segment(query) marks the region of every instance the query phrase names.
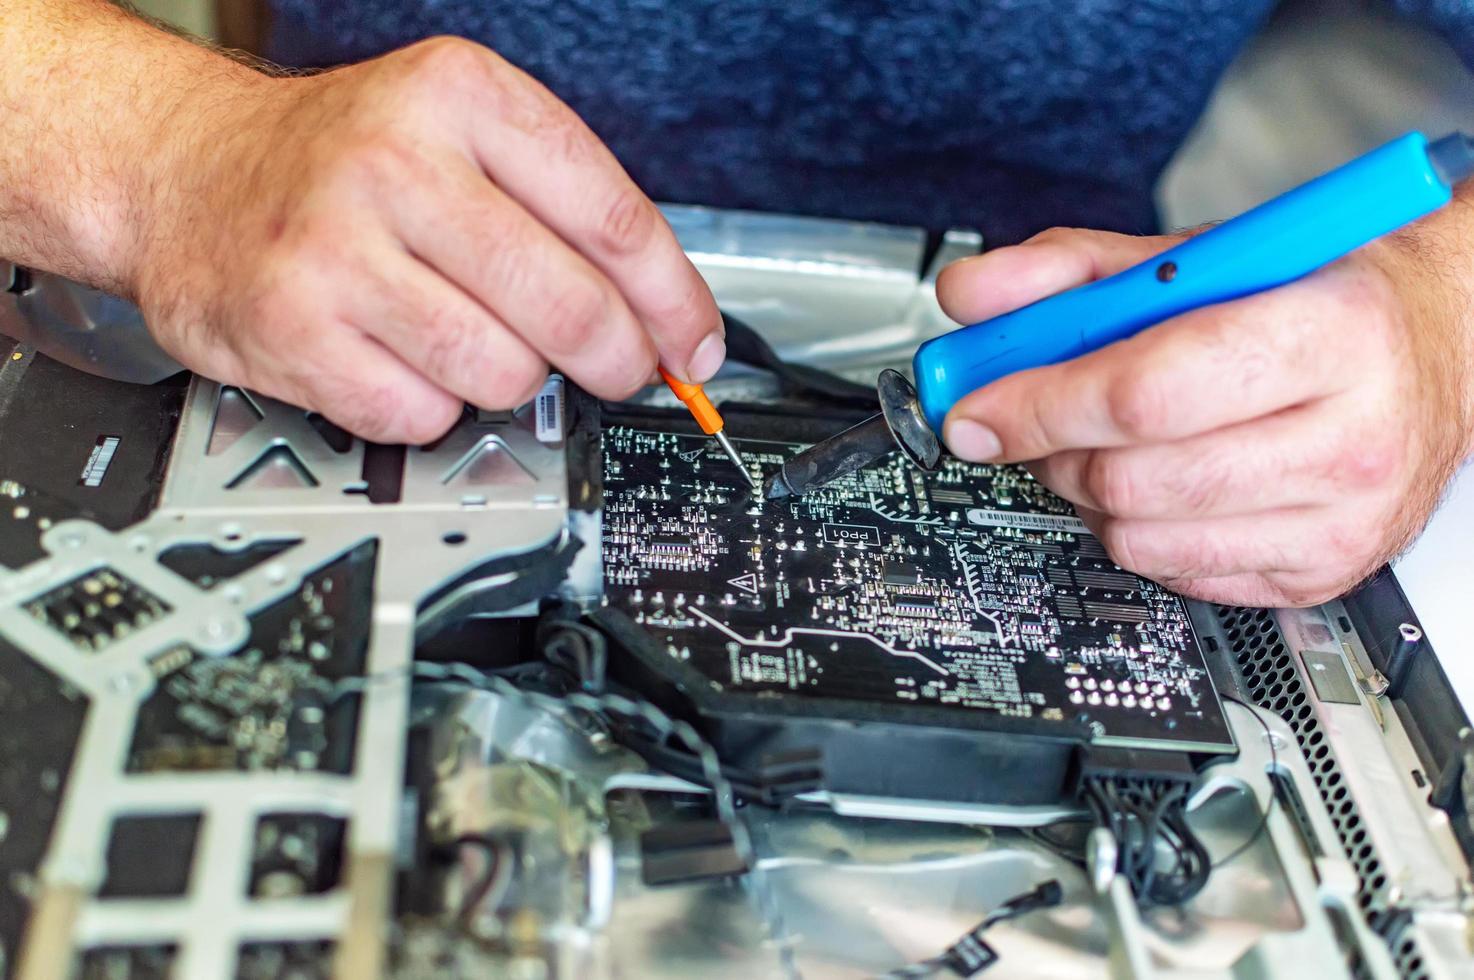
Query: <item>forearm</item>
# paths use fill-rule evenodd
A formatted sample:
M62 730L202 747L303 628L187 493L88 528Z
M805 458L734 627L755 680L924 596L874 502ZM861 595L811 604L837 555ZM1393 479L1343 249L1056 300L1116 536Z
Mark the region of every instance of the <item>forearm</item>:
M209 118L209 106L245 96L259 78L248 68L152 26L104 0L8 0L0 28L0 176L0 258L63 275L130 297L135 292L141 246L174 188L187 134L193 138Z

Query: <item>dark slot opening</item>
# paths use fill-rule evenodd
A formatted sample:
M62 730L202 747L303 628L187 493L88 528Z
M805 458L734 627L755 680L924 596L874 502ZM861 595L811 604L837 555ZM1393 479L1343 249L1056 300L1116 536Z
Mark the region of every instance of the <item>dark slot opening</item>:
M10 279L6 289L9 294L22 295L30 291L34 285L31 271L24 267L17 265L12 267Z
M355 488L353 492L363 492L373 504L398 503L401 498L404 466L406 457L406 447L402 445L384 445L369 443L365 445L362 468L363 488Z
M347 453L352 445L353 437L343 429L316 412L307 413L306 419L335 453L342 454Z

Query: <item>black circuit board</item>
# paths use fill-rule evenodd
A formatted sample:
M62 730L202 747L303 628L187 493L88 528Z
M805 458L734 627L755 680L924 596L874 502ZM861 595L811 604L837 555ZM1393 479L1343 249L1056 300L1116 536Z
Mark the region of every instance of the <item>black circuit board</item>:
M15 962L38 887L36 875L49 845L90 704L84 695L14 646L0 638L0 831L0 955L0 976L6 975L5 964Z
M1019 467L964 463L948 456L936 472L924 473L897 455L796 500L755 501L715 445L699 436L617 427L606 429L603 551L607 601L643 624L671 655L729 692L914 705L1049 721L1085 722L1099 741L1231 750L1226 720L1181 598L1115 565L1069 507ZM748 463L766 475L803 447L790 443L736 440Z
M75 507L13 480L0 478L0 566L16 569L46 557L47 553L40 543L42 535L55 524L74 517L83 516Z
M257 822L249 879L249 893L256 898L280 898L323 894L341 884L347 823L343 818L313 813L274 813L265 815Z
M151 945L94 947L79 953L75 958L71 976L75 980L166 980L175 975L174 968L178 950L174 944L155 944Z
M185 646L162 652L149 663L160 682L154 692L141 704L127 765L128 772L239 770L350 771L358 714L358 695L339 693L340 682L362 675L366 662L376 545L369 541L305 578L297 591L251 617L251 639L242 651L227 657L201 657Z

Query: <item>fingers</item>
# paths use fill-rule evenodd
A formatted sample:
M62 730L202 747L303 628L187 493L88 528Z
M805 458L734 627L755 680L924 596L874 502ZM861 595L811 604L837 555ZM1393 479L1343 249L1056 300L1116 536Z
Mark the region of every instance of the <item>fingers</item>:
M1322 516L1317 510L1297 509L1207 520L1149 520L1093 516L1084 518L1119 566L1162 582L1231 575L1246 572L1294 571L1309 565Z
M484 48L449 41L440 56L447 63L430 67L451 77L450 86L465 96L448 107L485 174L532 215L585 257L607 276L654 342L663 364L679 377L699 384L711 378L725 356L720 319L714 299L655 205L637 187L609 151L577 115L534 79Z
M1336 320L1307 280L1275 291L1188 313L1076 360L1017 373L966 396L952 408L943 431L950 446L954 441L948 429L964 419L993 433L1001 460L1029 460L1066 450L1171 441L1260 416L1340 391L1348 384L1343 345L1326 343ZM970 459L968 442L959 437L953 451Z
M1328 499L1343 499L1375 491L1401 467L1401 447L1385 437L1375 419L1354 425L1356 407L1325 400L1175 442L1107 449L1065 451L1031 463L1028 468L1044 485L1075 504L1119 518L1182 519L1244 515L1272 509L1310 506Z
M433 383L379 343L344 323L304 332L288 358L274 358L265 350L257 350L243 383L266 394L317 412L347 431L372 442L425 444L444 434L462 415L463 401Z
M452 160L440 163L421 180L406 188L392 206L395 230L410 251L475 299L492 317L511 328L527 347L556 365L586 389L601 397L623 399L642 387L656 367L657 353L651 338L609 278L517 203L464 163Z
M1218 604L1265 608L1276 608L1313 604L1336 593L1328 592L1320 599L1308 599L1302 602L1291 599L1286 588L1278 584L1271 576L1257 573L1244 574L1170 582L1170 588L1181 595Z
M350 323L380 340L405 362L434 383L469 403L488 409L511 409L528 401L541 386L549 370L545 359L505 324L467 294L414 257L386 242L365 259L355 300L345 316Z
M1374 538L1362 533L1363 527L1327 507L1309 507L1203 520L1149 520L1113 518L1083 507L1079 515L1120 567L1161 583L1182 594L1219 601L1246 601L1252 597L1258 605L1306 605L1326 600L1352 587L1375 567Z
M968 324L995 317L1048 296L1120 272L1178 243L1181 239L1167 236L1141 237L1092 230L1053 228L1039 234L1025 242L954 262L942 270L937 281L937 297L945 313L960 323Z

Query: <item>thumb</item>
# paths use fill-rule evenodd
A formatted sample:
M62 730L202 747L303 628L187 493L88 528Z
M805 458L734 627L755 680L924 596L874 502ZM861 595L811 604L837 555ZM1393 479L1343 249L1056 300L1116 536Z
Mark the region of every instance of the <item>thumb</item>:
M992 318L1062 291L1115 274L1179 243L1183 236L1135 236L1085 229L1051 228L1018 245L1005 247L954 262L939 273L936 294L944 312L959 323L968 324Z

